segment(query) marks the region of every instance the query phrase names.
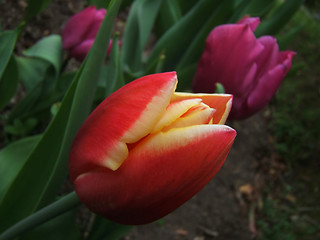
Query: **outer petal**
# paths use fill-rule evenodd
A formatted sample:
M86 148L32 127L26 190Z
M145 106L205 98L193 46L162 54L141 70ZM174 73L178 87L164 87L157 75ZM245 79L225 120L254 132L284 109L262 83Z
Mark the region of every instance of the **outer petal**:
M62 32L63 45L64 49L69 49L77 45L84 40L88 30L94 21L94 17L96 12L96 10L95 6L91 6L76 14L71 18L70 19L65 26Z
M248 91L241 84L243 78L251 68L252 65L257 57L263 49L263 47L256 39L253 33L248 25L236 24L231 24L227 25L223 25L215 28L209 35L206 41L206 44L204 52L199 61L193 83L193 90L196 92L215 92L215 83L219 82L223 84L226 92L240 95L243 91Z
M252 31L255 31L258 26L260 23L260 18L258 17L250 17L246 15L242 19L237 22L237 24L248 24Z
M172 102L177 101L188 99L197 98L201 98L203 102L204 103L212 108L213 108L217 111L214 114L213 120L213 124L224 124L227 119L229 113L231 109L232 103L232 95L228 94L201 94L181 93L175 92L171 100Z
M78 45L70 49L70 55L79 61L83 61L87 55L92 46L94 42L94 39L89 39L91 40L86 40L82 42Z
M96 36L98 32L103 20L105 16L107 11L106 10L106 9L101 8L103 9L96 10L92 20L92 23L90 27L87 31L85 37L87 39L94 39Z
M268 71L278 64L279 58L279 48L277 42L277 41L274 37L270 36L263 36L258 39L259 42L264 46L264 50L263 51L257 59L256 62L258 66L258 71L256 76L257 82L261 76L262 77L267 71Z
M81 174L85 173L98 166L107 167L116 170L126 158L128 154L127 143L133 143L144 137L150 132L154 125L160 118L165 110L175 89L177 81L175 72L156 74L143 77L126 85L111 95L101 103L87 119L78 132L71 147L69 165L71 179L73 180Z
M292 59L295 53L287 50L285 59L282 59L283 55L278 56L281 61L272 68L261 77L255 88L249 97L247 103L249 108L253 113L258 111L267 105L276 92L285 76L290 69Z
M199 125L180 129L173 129L167 132L149 136L131 150L128 158L116 172L103 168L97 168L75 179L75 187L79 197L92 211L104 216L109 219L124 224L144 224L159 219L175 209L196 194L216 173L222 165L229 151L236 134L234 130L224 125Z

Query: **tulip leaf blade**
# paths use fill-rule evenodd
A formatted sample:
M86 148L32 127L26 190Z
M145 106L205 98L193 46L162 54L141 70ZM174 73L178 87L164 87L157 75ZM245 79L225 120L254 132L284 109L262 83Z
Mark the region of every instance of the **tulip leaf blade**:
M160 10L161 0L137 0L132 4L130 11L124 32L124 35L122 47L122 63L125 67L130 69L130 71L134 73L139 71L142 67L142 57L143 51L151 32L151 30L155 21L157 13Z
M20 78L24 88L25 88L26 92L30 92L38 83L42 81L44 76L45 76L48 66L49 68L49 63L43 59L22 57L16 56L17 65L18 65L19 78Z
M54 200L57 192L60 188L67 175L68 154L71 143L76 132L90 112L100 71L103 65L105 58L111 33L113 23L116 17L121 1L111 1L109 9L99 31L94 44L74 79L65 96L57 113L37 145L33 150L23 167L13 182L10 188L5 195L0 208L0 213L1 231L40 208ZM21 205L21 196L25 197Z
M108 5L110 1L111 0L87 0L87 2L89 5L93 5L97 7L97 9L102 8L106 8L107 5L108 7Z
M44 38L43 38L30 48L24 51L24 55L30 57L34 57L46 60L47 61L54 66L57 75L59 74L62 62L62 40L60 35L51 35Z
M218 25L228 21L231 17L234 12L234 1L223 1L212 13L202 27L195 36L193 40L188 48L183 55L177 67L177 71L197 62L201 55L203 51L205 43L205 40L213 28Z
M274 35L279 32L279 31L292 17L300 8L304 1L305 0L286 0L280 5L270 17L261 23L255 32L256 37L257 36L268 35Z
M0 204L7 190L26 161L28 156L32 151L32 150L36 145L40 139L40 135L36 136L28 137L12 143L4 148L0 152L0 174L1 178L0 193Z
M166 57L164 64L164 70L166 71L173 70L176 64L189 46L190 43L199 30L199 26L202 26L206 21L208 16L212 13L212 9L215 9L222 2L215 0L200 0L192 9L173 26L159 39L151 53L148 59L148 64L152 64L160 55L160 54L164 53ZM179 44L175 44L178 42L179 40ZM150 66L146 67L150 69ZM183 38L180 37L183 36Z
M51 1L52 0L28 0L28 6L26 11L26 15L25 17L26 21L28 21L32 19L32 18L36 16L44 10Z
M246 13L252 16L259 16L261 17L265 15L271 10L272 10L276 3L276 0L262 0L264 1L258 0L251 0L246 10Z
M17 28L17 30L13 30L2 32L0 34L0 111L8 103L16 91L18 80L16 62L13 56L13 50L17 40L19 32Z
M18 36L18 31L16 30L12 30L8 31L2 32L0 34L0 80L1 78L3 73L10 59L13 52L14 47Z
M172 26L178 22L182 17L182 13L179 2L176 0L163 0L159 11L159 15L156 22L156 32L158 36L160 36L164 33Z
M125 84L124 79L122 68L121 66L120 53L119 45L117 44L112 44L112 48L108 65L107 64L106 74L106 78L105 97L109 96L113 92L121 87ZM118 42L118 35L114 36L113 41L114 43Z
M14 56L12 55L0 80L0 110L2 110L7 104L14 95L18 86L18 80L19 82L18 76L17 65Z
M92 228L88 236L87 240L99 240L101 239L116 240L128 233L131 230L132 226L128 225L124 225L113 222L96 215L95 218Z

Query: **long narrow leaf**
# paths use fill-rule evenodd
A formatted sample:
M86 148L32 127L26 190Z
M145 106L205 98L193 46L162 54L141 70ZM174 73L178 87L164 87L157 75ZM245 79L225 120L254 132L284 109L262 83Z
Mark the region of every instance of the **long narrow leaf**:
M274 13L272 16L260 24L255 33L256 36L269 35L274 35L279 32L279 31L286 23L290 21L291 18L297 11L301 6L304 1L305 0L286 0Z
M164 0L161 5L158 18L156 22L156 33L158 37L162 35L171 27L179 21L182 17L182 12L180 8L180 6L177 0Z
M214 27L220 24L227 23L231 17L234 12L234 0L230 0L228 1L224 1L213 11L211 16L207 20L205 24L201 27L189 47L184 54L176 69L178 71L192 64L197 62L201 55L203 51L205 43L205 39L206 39L208 35Z
M122 59L123 65L127 68L129 68L131 72L136 72L140 70L142 66L142 54L145 47L150 34L157 15L157 13L160 7L161 0L136 0L131 7L129 15L124 34L122 49Z
M13 31L8 31L0 33L0 82L4 71L10 59L16 42L19 32L15 30L16 31L12 30Z
M124 236L126 234L131 230L132 226L127 225L123 225L109 221L99 216L96 216L94 223L90 232L87 238L87 240L103 240L101 239L110 240L117 240Z
M119 44L113 44L108 65L107 68L106 82L105 91L105 97L109 96L110 94L124 85L123 73L120 58ZM118 42L118 36L116 35L113 39L114 43Z
M28 0L28 5L25 16L25 20L28 21L32 19L32 18L36 16L44 10L51 1L52 0Z
M166 57L164 64L164 71L172 70L177 63L185 52L188 47L201 27L203 26L214 9L218 7L221 1L215 0L200 0L194 7L176 24L167 31L160 39L155 46L148 60L149 67L159 58L160 54L164 53Z
M18 86L18 76L17 65L14 57L12 56L7 65L6 69L3 74L0 83L0 111L4 108L14 95Z
M0 151L0 183L1 181L0 188L0 203L8 189L26 161L29 155L40 139L40 136L29 137L12 143Z
M68 153L73 138L90 111L100 71L104 62L113 23L116 17L121 1L111 1L109 9L100 29L95 42L91 49L78 74L75 78L65 97L57 114L47 129L39 143L31 154L26 163L12 185L5 197L0 207L0 232L19 220L54 200L56 194L65 179L67 172Z

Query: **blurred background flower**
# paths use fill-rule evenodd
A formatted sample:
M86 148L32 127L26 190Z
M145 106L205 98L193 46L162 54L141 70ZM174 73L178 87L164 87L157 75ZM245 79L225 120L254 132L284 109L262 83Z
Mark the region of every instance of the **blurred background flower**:
M276 39L271 36L263 36L257 39L253 32L259 24L259 18L250 18L246 16L235 24L227 24L218 26L211 32L206 40L205 49L199 61L193 82L193 90L196 92L216 92L216 83L222 83L226 92L234 95L233 106L230 114L230 118L235 120L248 118L260 110L267 105L277 90L281 82L291 68L291 62L295 53L291 51L280 51Z
M90 6L71 17L69 21L66 24L62 32L63 48L69 51L70 56L80 61L83 61L90 49L93 43L106 13L106 9L98 9L94 6ZM113 40L110 40L108 52L109 52Z

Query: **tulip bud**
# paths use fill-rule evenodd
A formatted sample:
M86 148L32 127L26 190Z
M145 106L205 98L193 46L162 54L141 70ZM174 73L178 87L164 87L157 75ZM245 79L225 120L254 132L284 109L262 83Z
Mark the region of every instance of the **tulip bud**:
M228 24L219 26L212 30L206 41L205 49L198 63L197 69L193 81L193 90L196 92L215 92L215 87L216 83L220 83L224 86L226 93L233 94L233 106L230 113L230 118L236 120L248 118L266 106L276 92L283 79L291 68L291 62L295 53L291 51L279 51L278 45L275 38L271 36L264 36L257 39L253 32L259 24L259 18L254 18L245 17L236 24Z
M101 9L97 10L95 6L91 6L86 8L72 17L70 19L66 24L62 32L63 48L69 51L69 55L80 61L83 61L90 49L94 41L106 13L106 9ZM110 51L112 42L110 40L108 52Z
M70 178L80 199L90 210L111 220L119 223L132 225L149 223L158 219L171 212L198 192L209 182L222 166L234 140L236 131L224 124L231 107L232 95L224 94L201 94L175 93L177 79L175 71L145 76L126 85L105 99L90 115L77 133L70 150L69 167Z

